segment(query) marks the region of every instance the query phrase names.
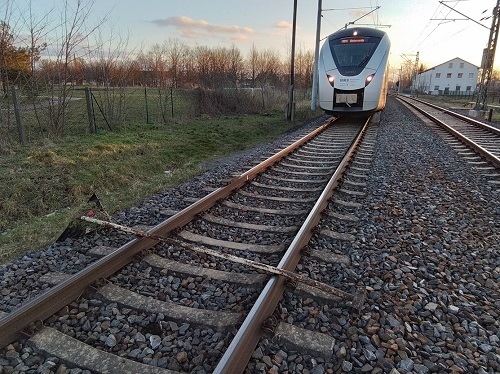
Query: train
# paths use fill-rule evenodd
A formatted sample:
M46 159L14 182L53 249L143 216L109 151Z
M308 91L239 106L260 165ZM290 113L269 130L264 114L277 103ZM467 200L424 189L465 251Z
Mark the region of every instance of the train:
M390 48L390 41L386 32L378 29L366 27L354 27L340 30L328 36L321 48L318 69L318 95L319 107L329 114L335 115L360 114L370 114L381 110L385 107L387 94L388 72L389 67L388 60Z

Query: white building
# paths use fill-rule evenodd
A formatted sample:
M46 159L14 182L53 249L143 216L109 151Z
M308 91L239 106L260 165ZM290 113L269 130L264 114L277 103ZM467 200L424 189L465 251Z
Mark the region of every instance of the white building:
M416 89L420 92L434 95L451 94L472 94L476 89L479 71L479 67L457 57L420 73L412 83L412 88Z

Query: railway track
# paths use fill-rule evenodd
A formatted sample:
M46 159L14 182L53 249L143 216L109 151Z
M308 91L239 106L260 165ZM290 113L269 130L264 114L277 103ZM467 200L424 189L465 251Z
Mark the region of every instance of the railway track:
M492 164L497 168L500 168L500 129L440 107L430 103L414 98L398 96L398 99L404 102L421 113L476 153L476 156L470 153L462 150L461 152L468 162L477 163L478 166L486 165L485 160Z
M349 258L333 247L352 237L343 226L334 224L332 220L348 222L357 220L350 210L358 206L351 199L362 194L371 147L363 137L373 136L373 130L368 130L368 121L355 122L329 121L311 133L212 191L158 225L128 230L136 236L120 247L96 246L86 253L98 259L75 274L48 272L39 278L42 285L52 285L48 290L0 318L0 343L22 350L25 346L46 364L52 356L70 367L97 372L243 372L257 346L271 336L276 336L295 349L307 350L320 360L327 360L332 354L331 339L326 331L310 331L293 323L277 322L279 316L292 307L280 305L286 286L296 288L300 303L311 298L332 301L341 308L361 308L364 292L356 282L344 282L334 279L322 282L314 277L314 266L349 266ZM325 250L306 250L311 237L325 241ZM298 278L293 274L304 252L312 263L298 266ZM348 167L349 172L338 189L343 173ZM252 368L262 365L253 358ZM328 220L320 218L324 211Z

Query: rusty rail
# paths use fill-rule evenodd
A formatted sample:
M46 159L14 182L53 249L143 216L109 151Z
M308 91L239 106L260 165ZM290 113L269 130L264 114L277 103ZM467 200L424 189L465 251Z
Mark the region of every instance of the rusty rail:
M264 332L261 327L264 323L273 313L285 289L285 278L281 276L273 276L268 282L228 348L215 369L213 373L243 373L246 366L250 359L253 352ZM325 209L332 194L355 151L362 139L371 120L371 116L366 122L353 143L345 155L311 211L277 267L290 271L294 270L301 257L301 249L305 247L311 238L313 229L319 221L321 212ZM364 301L362 292L357 295L354 306L359 307Z
M496 167L500 167L500 158L499 158L484 148L461 133L434 116L424 110L413 103L397 95L397 99L409 105L438 125L453 135L460 140L464 144L478 153L492 163ZM473 123L470 118L465 117L461 120L463 120L469 123ZM430 105L428 103L420 101L422 103L426 105Z
M55 313L66 305L78 298L83 292L97 280L101 278L107 278L131 262L139 252L152 248L159 241L149 238L141 237L131 241L82 270L6 315L0 318L0 349L18 338L23 331L36 321L42 321ZM187 224L200 213L208 209L215 204L217 200L227 197L234 191L256 176L263 170L278 161L283 157L311 139L331 125L336 119L331 119L318 128L241 175L234 178L225 186L217 189L151 229L147 232L161 236L167 236L174 230Z
M284 269L275 267L262 263L232 255L227 253L223 253L204 247L186 243L175 239L152 234L145 231L85 216L82 216L81 219L88 222L118 230L154 240L158 242L175 245L191 251L212 256L223 259L249 267L269 274L282 276L296 282L303 283L340 298L353 302L360 300L361 298L326 284Z
M438 110L443 112L463 121L474 125L481 128L486 129L491 132L497 135L500 135L500 129L497 128L476 120L474 119L441 107L432 103L412 97L410 99ZM397 98L401 98L401 96L397 96Z

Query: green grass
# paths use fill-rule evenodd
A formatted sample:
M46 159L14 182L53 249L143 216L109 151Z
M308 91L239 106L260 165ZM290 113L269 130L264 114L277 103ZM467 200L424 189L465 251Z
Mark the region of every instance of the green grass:
M16 258L26 250L37 249L54 242L70 221L84 211L87 206L86 200L95 192L110 213L125 209L135 204L141 199L190 179L202 171L202 162L234 153L271 139L297 125L283 121L283 112L277 111L270 115L234 116L215 118L204 117L184 123L177 123L165 125L149 125L123 126L112 132L101 132L96 135L83 135L50 140L42 139L37 143L26 146L6 149L0 159L1 186L0 193L0 263ZM313 115L305 111L296 118L302 118Z

